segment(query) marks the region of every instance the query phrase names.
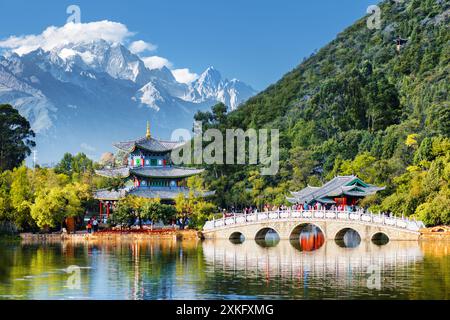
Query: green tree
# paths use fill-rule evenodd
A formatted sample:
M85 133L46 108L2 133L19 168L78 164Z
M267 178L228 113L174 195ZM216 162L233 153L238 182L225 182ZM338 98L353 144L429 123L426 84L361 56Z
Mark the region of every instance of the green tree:
M153 229L153 224L157 222L161 221L166 224L171 219L175 218L177 213L175 207L169 205L161 204L159 200L148 201L143 205L142 210L142 218L151 220L153 222L152 227Z
M34 201L35 195L33 191L31 182L29 168L22 166L14 169L12 173L12 179L10 192L11 202L13 210L12 216L12 220L15 224L19 230L25 230L34 227L34 222L30 214L30 209Z
M75 217L83 212L82 205L82 198L81 193L84 192L74 185L68 185L63 188L53 188L40 193L37 197L35 202L31 208L31 215L39 227L43 229L56 228L54 227L62 226L64 221L68 217Z
M114 210L113 217L113 222L119 225L123 228L123 226L129 227L134 224L135 219L135 215L132 207L127 200L120 200L117 205L116 209Z
M188 178L187 184L190 190L188 195L181 193L176 196L175 201L175 207L178 217L182 219L183 225L185 225L187 219L190 218L190 225L200 229L218 208L213 204L204 200L203 195L205 191L204 182L202 178L198 176Z
M21 165L24 159L31 153L31 149L35 146L34 138L35 134L31 129L30 123L23 117L19 113L19 112L10 105L0 105L0 171L10 170Z
M0 221L12 221L12 214L13 210L10 196L10 192L12 180L11 173L10 171L5 171L0 174Z

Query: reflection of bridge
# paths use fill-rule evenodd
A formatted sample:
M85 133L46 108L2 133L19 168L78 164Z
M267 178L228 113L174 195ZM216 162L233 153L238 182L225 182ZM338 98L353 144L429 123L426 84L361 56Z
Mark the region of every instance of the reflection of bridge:
M394 241L380 247L368 241L355 248L349 249L341 247L331 240L314 252L302 252L294 248L289 241L280 241L276 247L265 248L260 246L254 241L245 242L237 245L230 242L231 241L206 241L202 243L203 251L208 268L213 268L215 272L221 270L245 273L249 277L260 276L264 278L279 277L285 278L302 277L307 271L312 277L327 278L331 281L337 280L336 284L340 285L342 279L348 279L348 275L359 274L364 283L366 279L364 275L370 266L378 266L382 272L397 267L401 267L404 272L408 272L408 268L423 260L423 254L418 242Z
M242 235L246 239L264 239L268 231L274 231L279 235L280 239L297 239L306 225L316 225L324 235L326 239L342 239L347 230L353 230L357 232L362 240L370 240L384 234L391 240L418 240L420 234L419 229L424 227L423 223L417 221L392 217L387 217L383 215L377 215L360 212L336 211L317 210L307 211L288 211L261 212L245 215L243 214L221 219L209 221L205 224L203 231L203 236L207 239L224 239L237 238Z

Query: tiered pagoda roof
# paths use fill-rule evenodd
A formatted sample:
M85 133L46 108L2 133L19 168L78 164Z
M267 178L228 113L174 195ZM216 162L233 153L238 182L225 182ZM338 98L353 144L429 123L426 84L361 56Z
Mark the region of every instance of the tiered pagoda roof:
M377 192L385 189L385 187L379 187L366 183L357 177L352 175L353 176L338 176L326 183L321 187L315 187L309 186L298 192L291 192L293 197L289 197L286 199L292 203L303 203L305 202L310 203L315 201L327 204L336 203L333 199L341 196L362 197L374 194Z
M95 199L100 199L104 201L116 201L126 196L127 195L131 195L139 197L153 199L158 198L164 200L174 200L179 194L183 194L186 198L189 196L189 188L180 188L176 187L174 188L153 188L149 189L135 188L127 188L117 191L104 189L95 191L94 195ZM215 191L208 192L196 193L196 196L207 197L215 195Z
M144 137L134 140L114 143L113 146L120 150L121 150L127 153L133 152L135 149L139 148L153 152L168 152L173 150L183 145L186 142L179 142L159 140L152 137Z
M133 152L135 149L140 148L152 152L168 152L180 147L186 143L182 141L177 142L175 141L168 141L156 139L151 136L150 129L150 125L147 121L147 129L146 136L138 139L120 142L114 143L113 146L120 150L121 150L127 153Z
M127 178L132 174L137 176L155 178L184 178L193 176L202 173L204 169L185 168L179 167L138 167L134 168L126 167L120 168L114 168L110 169L96 170L96 174L106 177L111 178Z
M189 194L189 188L184 187L186 186L185 178L200 174L205 170L193 168L173 166L168 153L177 148L183 146L185 142L166 141L153 138L150 133L150 126L147 122L147 133L145 137L134 140L119 142L112 145L127 154L127 165L119 168L105 168L100 170L96 170L96 174L108 178L120 178L133 182L134 187L129 187L118 191L98 190L94 198L104 201L115 201L127 195L133 195L146 198L158 198L166 200L173 200L180 193L186 196ZM213 192L205 192L198 195L205 197L215 194Z
M161 189L156 188L148 189L137 188L132 190L127 194L132 195L139 197L154 199L154 198L174 200L179 194L183 194L187 198L190 192L188 188L159 188ZM204 192L200 193L196 192L196 196L207 197L215 195L215 191L210 192Z

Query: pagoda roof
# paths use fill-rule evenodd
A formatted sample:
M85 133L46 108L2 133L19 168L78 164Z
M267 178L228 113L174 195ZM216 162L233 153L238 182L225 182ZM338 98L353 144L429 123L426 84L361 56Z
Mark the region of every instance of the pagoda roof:
M130 173L140 176L144 177L159 178L181 178L193 176L202 173L205 169L186 168L176 167L142 167L140 168L136 168L130 169Z
M114 168L98 170L94 170L97 175L109 178L125 178L129 176L130 175L130 171L129 167L123 167L119 168Z
M158 198L162 200L174 200L180 193L187 197L189 196L190 189L186 188L182 188L178 187L173 188L169 187L151 188L136 188L125 188L117 191L104 189L98 190L94 192L94 198L98 200L109 201L117 201L126 196L131 195L144 198L153 199ZM214 195L216 191L208 191L210 192L196 193L197 196L208 197Z
M104 189L98 190L94 192L94 199L108 201L116 201L126 196L126 193L131 189L127 188L124 188L126 189L116 190L112 190Z
M166 141L153 138L154 137L145 137L134 140L119 142L113 144L114 147L127 153L133 152L136 149L143 149L148 151L157 152L168 152L179 147L186 143L184 142Z
M139 197L153 199L158 198L164 200L174 200L180 193L187 197L189 196L190 189L186 188L137 188L132 190L127 194L133 195ZM196 196L206 197L214 195L216 191L209 191L211 192L196 193Z
M97 175L103 176L109 178L128 178L131 174L143 177L158 178L183 178L193 176L202 173L204 169L187 168L177 167L138 167L134 168L126 167L116 168L98 170L95 171Z
M352 176L338 176L326 183L321 187L313 187L309 186L302 190L297 192L291 192L292 196L286 199L292 203L296 202L300 203L316 201L323 203L335 203L331 198L342 196L344 195L356 197L364 197L385 189L385 187L378 187L364 182L356 176L350 175Z

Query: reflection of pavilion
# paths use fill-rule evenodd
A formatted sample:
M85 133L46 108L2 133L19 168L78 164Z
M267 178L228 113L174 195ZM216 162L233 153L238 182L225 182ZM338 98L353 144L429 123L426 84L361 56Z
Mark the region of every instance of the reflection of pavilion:
M390 242L383 246L377 246L370 242L362 242L357 248L342 248L333 241L328 241L318 250L311 252L301 252L293 247L289 241L281 241L273 248L263 248L254 241L246 241L241 244L233 244L229 241L204 241L203 246L203 251L208 267L214 270L224 270L238 272L244 272L248 275L259 275L267 277L278 277L289 278L297 274L309 273L314 277L322 277L326 275L334 274L337 278L346 277L354 272L365 273L371 265L379 266L381 272L390 268L411 266L424 258L418 242Z

